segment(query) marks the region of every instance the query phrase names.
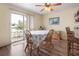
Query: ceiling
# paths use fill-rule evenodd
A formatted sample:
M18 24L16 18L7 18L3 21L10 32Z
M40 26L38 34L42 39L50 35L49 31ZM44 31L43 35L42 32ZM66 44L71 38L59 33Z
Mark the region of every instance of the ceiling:
M45 14L49 12L46 11L41 12L39 11L43 8L42 7L38 7L34 5L44 4L42 3L10 3L13 5L23 8L27 10L29 10L36 13L41 14ZM52 6L53 9L54 7L54 11L51 12L58 12L63 10L69 8L77 6L79 6L79 3L62 3L62 5L58 6L54 6L56 7Z

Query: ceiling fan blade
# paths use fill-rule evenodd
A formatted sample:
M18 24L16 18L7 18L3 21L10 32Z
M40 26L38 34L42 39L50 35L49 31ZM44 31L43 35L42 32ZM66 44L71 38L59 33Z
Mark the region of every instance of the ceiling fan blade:
M37 6L45 6L43 5L34 5Z
M39 11L41 12L46 8L44 8Z
M62 5L62 3L50 3L51 6L55 6Z
M34 5L37 6L43 6L41 5Z

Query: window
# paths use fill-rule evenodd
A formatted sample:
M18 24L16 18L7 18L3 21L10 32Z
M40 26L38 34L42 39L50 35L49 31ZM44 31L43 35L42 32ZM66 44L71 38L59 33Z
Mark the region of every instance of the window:
M21 40L23 40L23 32L24 26L23 23L24 25L23 19L24 21L23 16L23 15L16 14L12 13L11 16L11 41L13 42Z

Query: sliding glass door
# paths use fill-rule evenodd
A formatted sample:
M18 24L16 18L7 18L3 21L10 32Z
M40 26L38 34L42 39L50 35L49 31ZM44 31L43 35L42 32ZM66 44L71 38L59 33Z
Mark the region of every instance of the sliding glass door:
M11 42L14 42L19 41L24 39L24 30L32 30L33 28L33 16L29 15L23 15L16 13L11 13L11 27L10 25L11 29Z
M25 17L22 15L12 13L11 16L11 42L14 42L25 39L23 38L24 36L23 37L24 33L25 32L23 32L25 27L26 28L27 28L26 25L27 22L25 21L27 20L26 17Z

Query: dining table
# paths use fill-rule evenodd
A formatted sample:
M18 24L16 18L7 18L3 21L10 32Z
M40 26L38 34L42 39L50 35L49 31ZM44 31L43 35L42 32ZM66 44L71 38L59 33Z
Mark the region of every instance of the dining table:
M45 38L48 32L48 30L36 30L34 31L30 31L32 35L33 41L35 43L38 45L39 45L41 41Z
M39 50L40 43L45 39L45 38L48 32L48 30L39 30L35 31L30 31L32 35L32 40L35 45L36 45L37 49L37 54L39 55L40 48Z

